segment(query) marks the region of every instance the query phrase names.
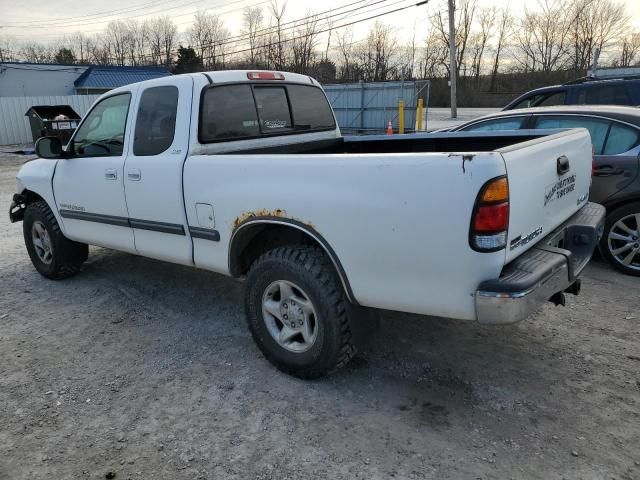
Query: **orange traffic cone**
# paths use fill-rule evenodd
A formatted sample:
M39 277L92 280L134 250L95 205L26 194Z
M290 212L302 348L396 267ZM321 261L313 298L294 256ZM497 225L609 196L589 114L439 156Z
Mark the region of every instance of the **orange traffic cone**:
M389 120L386 131L386 135L393 135L393 131L392 122Z

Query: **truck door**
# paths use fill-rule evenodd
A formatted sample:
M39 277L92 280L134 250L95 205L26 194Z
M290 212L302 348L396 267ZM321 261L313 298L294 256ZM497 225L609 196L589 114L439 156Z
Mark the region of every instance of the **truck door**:
M135 116L134 133L125 165L125 194L137 252L141 255L182 264L192 264L192 245L187 226L182 187L182 168L188 151L193 83L193 79L188 76L172 78L170 86L165 79L141 87L134 110Z
M135 253L133 232L129 226L124 190L123 173L128 141L131 134L130 126L133 115L130 105L135 94L135 87L128 91L116 93L101 100L94 106L81 123L68 147L71 152L71 158L58 161L53 180L53 187L56 204L62 218L66 235L73 240Z

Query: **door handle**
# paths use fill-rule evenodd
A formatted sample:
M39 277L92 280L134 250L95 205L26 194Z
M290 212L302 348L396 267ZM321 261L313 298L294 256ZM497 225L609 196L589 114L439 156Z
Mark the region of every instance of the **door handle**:
M624 170L620 168L615 168L610 165L604 165L599 167L594 170L594 176L600 176L600 177L616 175L620 175L624 173Z
M557 173L558 175L562 175L569 171L570 169L570 165L569 160L564 154L557 159Z
M140 181L141 179L141 173L139 169L133 169L129 171L128 170L127 176L130 181Z
M105 172L105 178L108 180L117 180L117 170L115 169L107 169Z

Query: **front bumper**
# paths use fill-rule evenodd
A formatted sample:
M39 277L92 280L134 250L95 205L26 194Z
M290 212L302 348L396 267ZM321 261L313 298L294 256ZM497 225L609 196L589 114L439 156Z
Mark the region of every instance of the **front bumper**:
M505 266L499 278L482 282L475 293L475 300L477 319L482 324L503 324L514 323L526 318L552 297L558 301L564 291L577 294L579 290L579 281L578 277L590 259L603 231L605 218L605 208L595 203L588 203L564 223L532 248Z

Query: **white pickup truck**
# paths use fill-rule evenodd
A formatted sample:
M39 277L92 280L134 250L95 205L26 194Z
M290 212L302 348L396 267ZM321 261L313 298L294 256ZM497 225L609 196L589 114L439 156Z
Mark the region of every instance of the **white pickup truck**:
M499 324L522 320L548 300L564 304L564 292L579 293L579 275L590 258L601 233L605 209L587 201L591 181L592 149L588 131L581 129L553 132L529 131L359 137L343 138L319 82L305 75L263 71L222 71L172 76L114 89L97 100L65 147L56 138L41 138L35 147L40 158L23 165L17 177L18 190L9 212L12 222L23 220L24 240L33 265L45 278L58 279L78 273L91 244L208 270L246 280L246 312L251 333L266 357L282 370L304 378L315 378L345 364L354 355L354 319L361 306Z

